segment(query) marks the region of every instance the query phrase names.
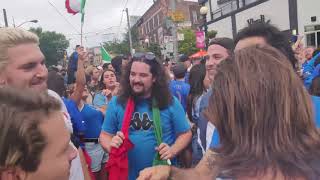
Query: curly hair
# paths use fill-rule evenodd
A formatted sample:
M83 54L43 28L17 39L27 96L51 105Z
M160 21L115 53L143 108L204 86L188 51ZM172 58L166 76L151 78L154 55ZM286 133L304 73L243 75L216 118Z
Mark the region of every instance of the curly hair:
M156 59L152 60L148 60L144 58L140 58L138 59L134 59L127 64L123 72L123 74L120 81L120 90L118 98L118 102L124 106L130 96L131 96L135 97L130 84L130 75L132 64L135 62L142 62L150 66L150 71L152 75L156 79L152 86L152 91L151 96L155 98L156 98L158 105L160 109L163 109L169 106L172 102L172 96L169 89L169 82L164 68Z

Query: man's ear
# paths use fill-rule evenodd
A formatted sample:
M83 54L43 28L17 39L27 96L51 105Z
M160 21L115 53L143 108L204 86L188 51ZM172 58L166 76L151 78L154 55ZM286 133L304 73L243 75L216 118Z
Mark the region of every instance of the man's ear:
M0 173L0 179L7 180L26 180L27 176L27 173L20 168L10 168L5 170Z

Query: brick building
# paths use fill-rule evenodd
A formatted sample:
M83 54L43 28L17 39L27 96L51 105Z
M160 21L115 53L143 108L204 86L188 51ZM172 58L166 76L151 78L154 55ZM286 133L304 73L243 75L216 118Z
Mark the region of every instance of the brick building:
M164 36L171 36L171 34L168 17L171 11L170 4L170 0L156 0L154 4L146 11L134 26L138 28L139 36L141 44L150 43L156 43L160 45L164 44ZM177 25L179 27L189 27L195 29L199 26L200 22L199 5L197 1L176 0L176 11L181 15L182 19Z

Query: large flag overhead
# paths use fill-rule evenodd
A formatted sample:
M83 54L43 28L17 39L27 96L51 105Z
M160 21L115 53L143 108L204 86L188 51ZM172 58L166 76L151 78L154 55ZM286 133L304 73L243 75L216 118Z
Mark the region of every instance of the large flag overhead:
M111 63L111 59L112 59L110 55L105 49L102 45L101 47L100 50L101 48L101 53L102 59L104 62L105 63Z
M68 13L75 15L76 14L80 12L81 10L82 0L66 0L65 5L67 9Z
M81 13L82 15L81 20L82 24L84 20L84 13L85 15L84 11L86 0L66 0L65 3L66 9L67 7L67 12L72 14L74 15L78 13Z

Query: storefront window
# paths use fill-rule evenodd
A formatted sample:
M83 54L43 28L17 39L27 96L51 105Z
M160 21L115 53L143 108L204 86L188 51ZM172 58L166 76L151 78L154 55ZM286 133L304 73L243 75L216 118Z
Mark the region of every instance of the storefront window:
M307 46L311 46L318 47L320 44L320 31L316 32L314 32L306 34L306 40Z

